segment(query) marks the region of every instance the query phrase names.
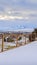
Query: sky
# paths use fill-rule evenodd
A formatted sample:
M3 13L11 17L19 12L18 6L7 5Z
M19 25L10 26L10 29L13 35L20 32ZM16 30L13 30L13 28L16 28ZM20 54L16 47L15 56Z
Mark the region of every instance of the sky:
M20 26L20 25L23 26L24 25L24 27L31 27L31 28L34 27L34 28L37 28L37 0L0 0L0 25L1 26L0 29L1 29L2 27L4 27L4 26L7 28L8 28L8 26L12 28L15 25L16 28L16 24L17 26ZM4 23L4 24L3 23ZM6 26L5 25L6 25Z

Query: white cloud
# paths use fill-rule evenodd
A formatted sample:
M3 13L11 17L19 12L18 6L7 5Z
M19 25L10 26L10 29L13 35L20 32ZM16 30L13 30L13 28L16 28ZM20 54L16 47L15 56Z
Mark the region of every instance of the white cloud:
M35 10L21 10L17 11L19 10L15 10L7 9L9 10L4 10L4 12L0 12L0 20L17 20L15 19L22 20L26 20L37 19L37 10L33 11Z
M4 15L0 15L0 20L12 20L19 19L23 19L23 17L21 16L12 16Z

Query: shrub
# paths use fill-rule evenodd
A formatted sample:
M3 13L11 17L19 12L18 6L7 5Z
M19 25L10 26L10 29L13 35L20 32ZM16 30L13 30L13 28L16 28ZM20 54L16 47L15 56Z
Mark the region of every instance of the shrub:
M7 38L7 42L13 42L14 40L10 38Z
M21 40L22 36L21 38L20 36L18 40Z

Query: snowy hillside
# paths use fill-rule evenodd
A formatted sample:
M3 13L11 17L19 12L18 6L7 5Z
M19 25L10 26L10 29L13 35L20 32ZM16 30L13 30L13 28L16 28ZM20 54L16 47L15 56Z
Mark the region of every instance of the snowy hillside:
M4 52L0 53L0 65L37 65L37 41L35 41L25 46L20 47L13 50L11 50Z

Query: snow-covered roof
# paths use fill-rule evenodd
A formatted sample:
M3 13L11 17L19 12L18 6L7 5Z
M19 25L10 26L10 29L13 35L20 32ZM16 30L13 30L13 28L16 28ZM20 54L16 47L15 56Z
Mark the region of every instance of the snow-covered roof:
M13 50L11 50L4 52L0 53L0 65L37 65L37 41L35 41L27 45L17 48Z

